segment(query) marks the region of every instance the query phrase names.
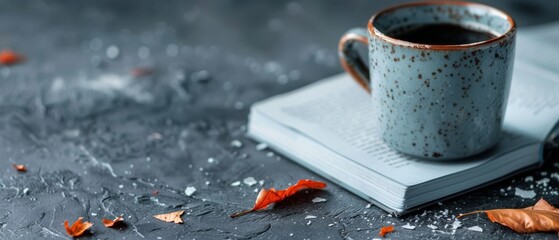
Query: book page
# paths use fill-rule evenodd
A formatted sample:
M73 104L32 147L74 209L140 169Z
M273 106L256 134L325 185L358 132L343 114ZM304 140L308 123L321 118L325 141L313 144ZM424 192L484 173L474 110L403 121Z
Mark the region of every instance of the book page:
M513 78L509 100L505 117L505 128L536 138L543 141L555 125L559 120L559 48L548 43L546 37L542 33L543 29L539 28L532 31L520 32L518 36L517 50ZM559 39L559 24L553 24L547 28L552 34L554 31Z
M288 97L276 97L257 105L253 109L258 112L297 131L371 170L408 186L414 185L477 166L498 154L537 142L536 140L511 133L507 133L497 147L490 152L477 157L476 161L459 162L455 161L438 162L419 160L399 153L389 148L381 138L378 127L375 123L372 102L369 95L350 79L348 75L342 74L290 93ZM424 173L418 176L417 171Z

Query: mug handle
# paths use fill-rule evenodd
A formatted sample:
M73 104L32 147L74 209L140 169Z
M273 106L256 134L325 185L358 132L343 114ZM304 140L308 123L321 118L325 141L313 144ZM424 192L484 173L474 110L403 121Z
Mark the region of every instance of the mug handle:
M367 31L363 28L354 28L345 33L342 37L339 42L338 48L338 52L341 64L345 71L349 73L353 78L367 93L371 93L369 69L366 63L361 58L358 53L354 48L354 43L361 43L367 46L368 42Z

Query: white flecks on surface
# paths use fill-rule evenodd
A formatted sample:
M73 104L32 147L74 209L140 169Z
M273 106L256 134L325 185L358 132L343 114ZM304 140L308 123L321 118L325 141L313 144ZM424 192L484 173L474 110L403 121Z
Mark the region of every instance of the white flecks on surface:
M540 180L536 181L536 185L540 186L541 184L543 187L547 187L549 182L550 182L550 179L548 178L543 178Z
M110 45L106 50L106 56L110 59L114 59L118 58L118 57L120 53L119 48L115 45Z
M522 198L526 198L530 199L535 197L536 195L536 193L532 190L527 190L521 189L517 187L515 187L515 195L520 197Z
M483 229L481 227L477 226L471 226L473 227L469 227L468 230L473 231L479 232L483 232Z
M320 203L325 202L328 200L323 198L317 197L316 197L312 199L312 202L315 203Z
M258 182L260 186L263 186L265 182L264 180L259 180Z
M244 179L243 178L243 183L249 186L250 187L258 183L256 179L253 177L248 177Z
M553 178L557 181L559 181L559 173L553 173L549 176L552 178Z
M312 215L308 215L304 218L307 219L315 219L318 217L316 216Z
M192 186L188 186L185 190L184 192L185 194L186 195L190 197L191 196L196 192L196 188Z
M22 192L24 195L28 195L29 191L30 191L29 188L24 188Z
M91 215L93 216L97 216L97 213L92 212Z
M268 152L266 155L266 156L271 158L272 157L275 155L274 152Z
M430 223L427 227L432 229L433 230L438 229L438 227L431 224Z
M231 140L230 146L231 144L231 147L237 148L241 148L243 147L243 143L240 141L236 139L232 141Z
M260 144L256 145L255 149L258 151L262 151L266 149L268 146L266 143L258 143Z
M241 182L240 181L236 181L232 183L231 182L231 186L240 186L241 184Z
M524 181L527 182L534 181L534 180L533 176L528 176L526 177L525 177Z
M215 159L213 157L209 157L211 158L208 158L207 162L208 160L208 164L209 162L210 164L215 162Z
M416 228L416 227L411 225L408 223L405 224L407 225L403 225L402 228L412 230Z
M335 226L333 225L335 224L331 223L327 225L330 227Z
M370 209L372 206L372 204L370 203L365 206L366 209Z
M460 220L456 219L455 219L452 225L452 229L456 230L457 229L462 226L462 224Z
M312 221L311 220L307 220L309 221L305 224L307 225L311 225L312 223Z
M117 186L120 188L118 189L121 189L125 186L122 185Z

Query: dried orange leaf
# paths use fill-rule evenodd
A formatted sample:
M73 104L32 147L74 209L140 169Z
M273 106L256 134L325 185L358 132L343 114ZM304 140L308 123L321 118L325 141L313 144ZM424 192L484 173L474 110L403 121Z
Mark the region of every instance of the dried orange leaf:
M269 205L283 200L288 197L293 195L298 191L302 189L310 188L315 189L321 189L326 187L326 183L306 179L302 180L299 180L296 184L291 186L284 190L266 189L262 188L258 195L254 205L252 209L247 210L235 213L229 216L235 218L246 214L255 211L266 208Z
M89 222L82 222L83 217L79 217L71 226L68 225L69 223L67 219L64 223L64 224L67 234L73 237L78 237L84 234L84 232L92 226L93 226L93 224Z
M150 75L153 74L155 70L153 68L147 67L138 67L140 68L135 68L131 70L131 74L132 76L137 78Z
M17 171L22 172L26 172L27 170L28 169L24 166L26 165L23 165L13 164L13 166Z
M113 227L117 225L123 221L123 217L122 215L117 217L113 220L111 220L104 218L103 217L102 221L105 227L109 228Z
M11 50L4 50L0 52L0 64L3 65L13 65L22 62L24 59L25 58L21 55Z
M379 236L384 237L385 237L385 235L394 231L394 226L392 225L388 226L384 226L380 229Z
M547 203L544 199L540 199L534 206L522 209L504 209L484 210L476 211L464 214L460 214L458 218L473 214L484 212L492 222L496 222L502 225L506 226L519 233L549 232L554 231L559 233L559 210Z
M179 211L168 213L156 215L152 216L155 218L166 222L173 222L179 224L179 223L183 223L183 219L182 221L181 216L184 212L184 210L180 210L182 211Z

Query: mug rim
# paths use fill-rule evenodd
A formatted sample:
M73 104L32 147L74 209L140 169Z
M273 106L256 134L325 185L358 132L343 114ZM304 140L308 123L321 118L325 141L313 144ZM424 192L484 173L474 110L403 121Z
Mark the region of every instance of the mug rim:
M501 10L484 4L464 1L450 1L426 1L407 3L396 5L382 10L374 14L370 19L368 23L368 31L370 35L395 45L404 46L412 48L432 50L461 50L481 46L488 45L492 43L506 38L511 35L516 29L516 24L513 18L508 14ZM506 32L490 39L478 42L463 44L453 44L438 45L417 43L406 41L389 36L383 33L374 26L374 20L383 14L403 8L421 6L426 6L429 5L446 5L469 6L479 7L487 9L492 13L504 16L511 26Z

